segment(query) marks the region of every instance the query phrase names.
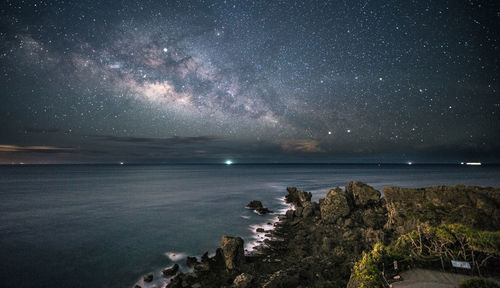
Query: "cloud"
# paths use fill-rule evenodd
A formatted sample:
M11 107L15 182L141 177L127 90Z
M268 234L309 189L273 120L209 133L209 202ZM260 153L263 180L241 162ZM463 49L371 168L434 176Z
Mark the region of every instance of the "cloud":
M27 152L46 153L50 153L69 152L74 151L74 148L63 147L49 146L30 146L8 145L0 145L0 152Z
M281 147L283 151L288 152L298 152L315 153L324 152L324 151L320 146L318 141L314 140L293 140L291 141L287 141L281 144Z
M219 139L219 138L211 136L201 136L183 137L177 136L165 138L139 137L124 137L108 135L90 135L88 136L100 141L109 142L114 142L130 144L160 145L170 146L175 145L204 144L211 143Z
M40 133L44 134L51 133L57 133L62 131L61 129L57 128L47 128L29 127L25 127L24 130L27 133Z

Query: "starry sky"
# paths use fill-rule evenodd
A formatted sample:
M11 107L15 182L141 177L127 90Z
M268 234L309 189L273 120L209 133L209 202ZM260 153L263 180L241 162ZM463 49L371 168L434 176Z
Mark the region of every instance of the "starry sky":
M464 161L500 162L499 32L500 6L496 1L387 1L375 0L353 1L157 1L153 0L89 1L43 1L2 0L0 7L0 163L146 163L222 162L230 158L236 163L263 162L412 162L453 163Z

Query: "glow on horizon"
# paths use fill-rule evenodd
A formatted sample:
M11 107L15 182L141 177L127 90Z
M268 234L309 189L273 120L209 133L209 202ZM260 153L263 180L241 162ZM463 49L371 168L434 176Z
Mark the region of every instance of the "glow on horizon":
M230 165L234 163L230 160L226 160L225 163L226 165Z

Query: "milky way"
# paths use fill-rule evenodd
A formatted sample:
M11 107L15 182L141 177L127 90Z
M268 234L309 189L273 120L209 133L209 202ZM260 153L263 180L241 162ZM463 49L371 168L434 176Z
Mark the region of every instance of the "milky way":
M26 3L3 1L1 6L0 59L1 70L0 145L0 163L25 161L37 163L130 161L135 162L220 162L229 157L241 162L319 161L418 162L456 162L471 160L499 161L500 103L498 92L498 6L486 1L359 1L185 1L123 1L116 3L37 1Z

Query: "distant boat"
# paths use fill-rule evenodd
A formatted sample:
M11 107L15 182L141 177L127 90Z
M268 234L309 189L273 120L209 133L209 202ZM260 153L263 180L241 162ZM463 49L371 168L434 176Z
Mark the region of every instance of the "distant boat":
M120 165L124 165L126 163L122 162L119 162Z
M483 164L480 162L467 162L466 165L473 166L480 166Z

